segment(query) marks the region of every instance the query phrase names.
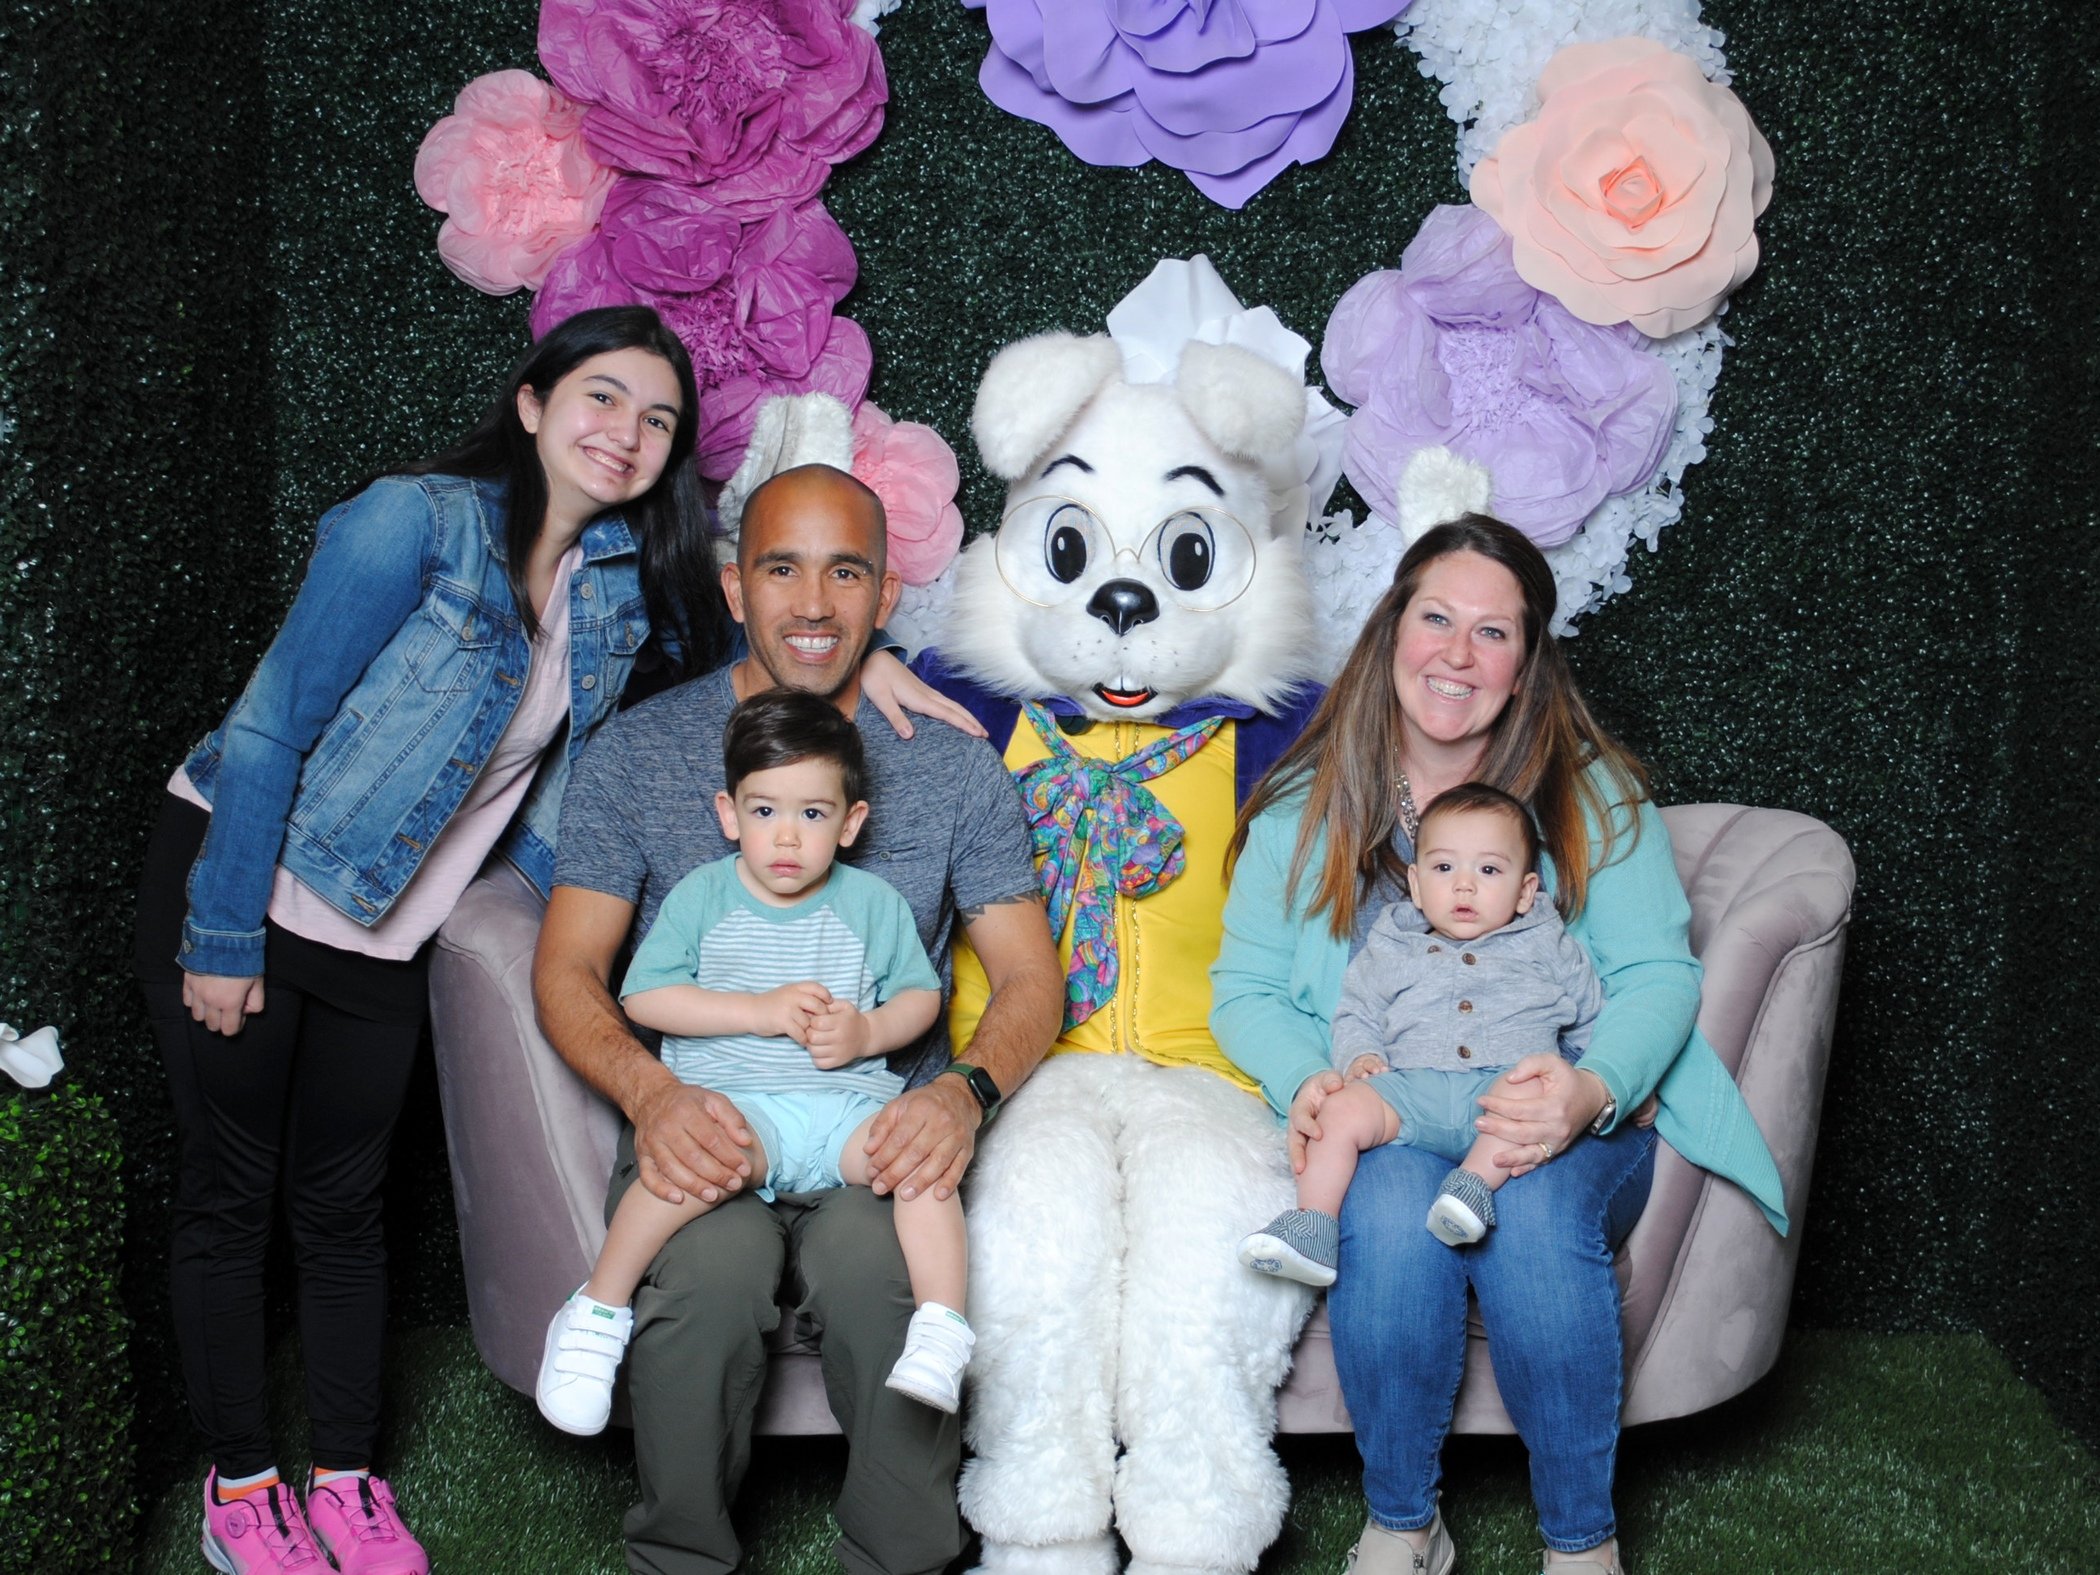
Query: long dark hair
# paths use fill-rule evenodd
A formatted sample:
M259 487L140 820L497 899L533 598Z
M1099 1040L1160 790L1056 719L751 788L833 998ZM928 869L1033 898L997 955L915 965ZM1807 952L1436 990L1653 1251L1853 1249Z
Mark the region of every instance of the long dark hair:
M657 355L670 366L680 386L681 408L663 474L646 494L617 508L636 541L653 644L677 652L678 677L691 677L717 666L729 647L729 629L699 476L693 463L699 408L698 393L688 351L651 308L637 305L596 308L569 317L532 344L507 375L502 388L473 428L446 451L388 473L409 475L450 474L500 482L506 489L508 520L505 535L506 573L516 610L528 635L538 634L538 619L524 580L529 556L544 523L548 500L547 481L534 439L517 415L518 394L529 387L542 401L560 380L593 355L635 348Z
M1350 934L1358 906L1381 875L1398 881L1403 871L1392 844L1398 813L1394 783L1400 766L1401 716L1393 679L1393 655L1401 621L1429 565L1454 553L1473 552L1508 569L1522 591L1525 656L1516 691L1494 724L1475 776L1530 807L1558 876L1556 906L1571 918L1584 907L1590 875L1632 848L1639 822L1612 813L1612 803L1634 806L1651 796L1646 768L1596 721L1583 700L1549 625L1558 596L1551 568L1538 548L1515 528L1485 515L1470 514L1427 531L1402 557L1392 584L1375 606L1334 683L1297 740L1258 783L1239 813L1227 859L1237 860L1256 815L1298 791L1307 797L1286 888L1295 896L1322 831L1327 841L1306 912L1325 912L1336 937ZM1602 827L1603 843L1598 859L1591 859L1587 824L1591 819ZM1609 803L1587 771L1600 761L1610 782Z

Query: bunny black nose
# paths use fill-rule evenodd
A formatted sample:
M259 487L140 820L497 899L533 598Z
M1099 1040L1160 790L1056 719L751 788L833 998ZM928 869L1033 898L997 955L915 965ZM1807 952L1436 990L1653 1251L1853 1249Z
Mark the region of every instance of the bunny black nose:
M1103 583L1088 601L1086 610L1112 627L1119 636L1127 634L1132 627L1158 619L1159 607L1153 592L1141 583L1124 578Z

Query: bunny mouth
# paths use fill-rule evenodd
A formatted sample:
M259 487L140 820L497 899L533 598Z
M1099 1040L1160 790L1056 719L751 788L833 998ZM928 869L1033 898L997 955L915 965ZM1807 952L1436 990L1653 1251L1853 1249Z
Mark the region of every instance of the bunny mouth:
M1113 689L1103 684L1096 684L1092 690L1108 705L1122 709L1133 709L1144 705L1157 698L1158 691L1149 688L1134 690Z

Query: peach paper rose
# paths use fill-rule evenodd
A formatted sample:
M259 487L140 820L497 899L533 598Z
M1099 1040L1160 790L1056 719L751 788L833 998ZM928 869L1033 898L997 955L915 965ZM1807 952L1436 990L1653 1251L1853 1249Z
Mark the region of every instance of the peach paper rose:
M484 292L501 295L540 286L558 254L594 229L615 173L588 154L580 134L585 109L530 73L514 69L485 74L462 88L453 111L430 130L419 150L414 171L417 192L428 205L448 215L437 240L440 257L457 276Z
M1771 200L1774 162L1770 147L1732 91L1709 82L1691 61L1652 39L1630 37L1562 48L1540 74L1538 118L1512 129L1472 173L1471 196L1513 239L1516 270L1526 283L1557 298L1576 317L1599 326L1627 322L1651 337L1665 337L1703 322L1755 268L1760 254L1753 225Z
M963 536L963 520L954 500L959 484L959 467L952 449L932 426L894 421L871 403L862 403L854 417L852 474L880 496L888 522L889 563L909 585L926 585L936 579L956 554Z

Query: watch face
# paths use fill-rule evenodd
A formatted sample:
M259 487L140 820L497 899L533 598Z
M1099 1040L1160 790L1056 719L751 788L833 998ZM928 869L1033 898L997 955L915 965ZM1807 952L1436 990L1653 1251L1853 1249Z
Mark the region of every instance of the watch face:
M982 1109L989 1111L999 1103L1002 1096L994 1080L983 1069L972 1066L966 1069L958 1068Z

